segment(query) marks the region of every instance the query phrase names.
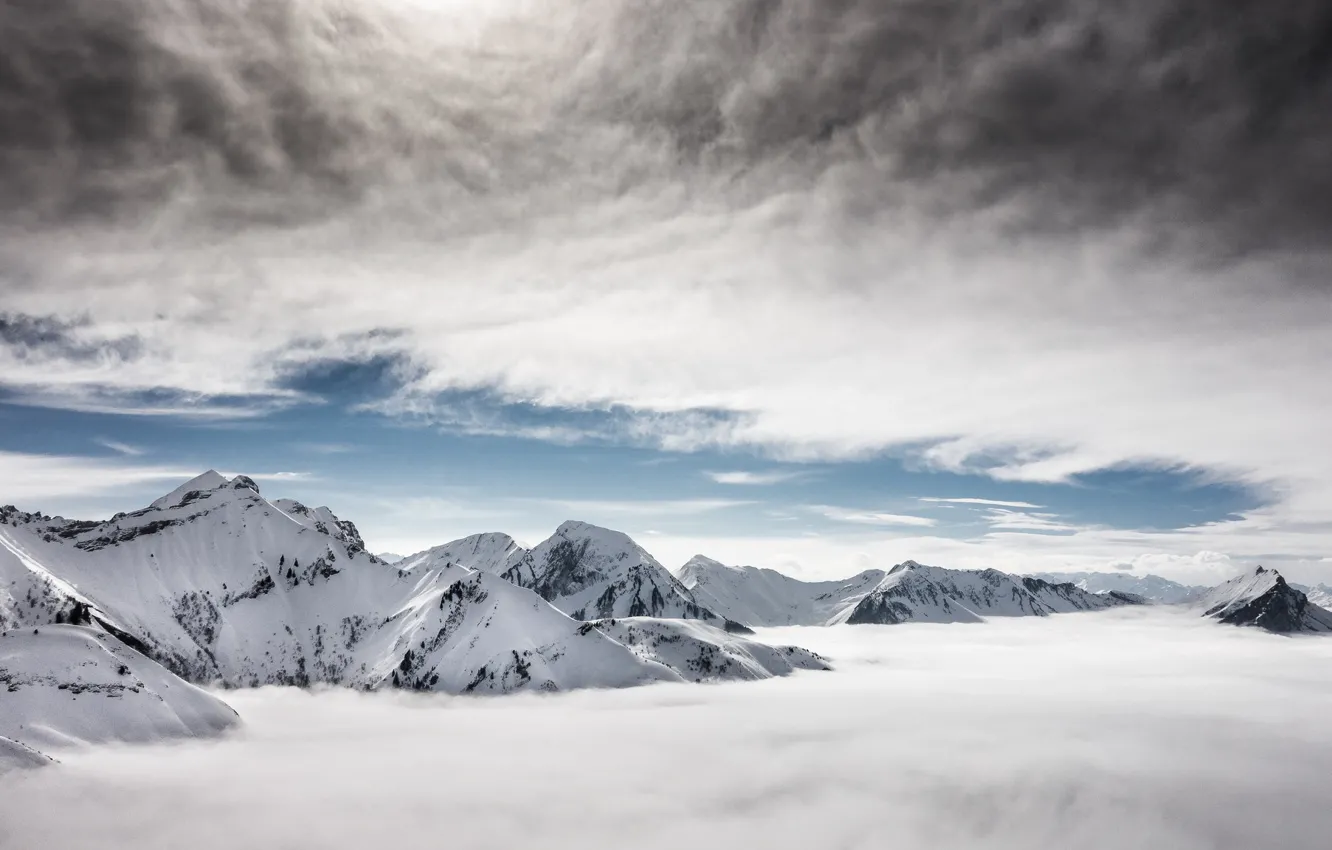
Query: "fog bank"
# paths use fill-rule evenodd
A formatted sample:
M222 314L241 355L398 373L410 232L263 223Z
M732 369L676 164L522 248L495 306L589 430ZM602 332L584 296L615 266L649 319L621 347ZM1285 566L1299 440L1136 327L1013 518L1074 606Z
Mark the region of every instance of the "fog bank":
M246 730L223 743L62 753L63 766L7 780L0 798L0 847L163 848L445 846L469 848L742 846L870 848L1182 848L1325 847L1332 830L1332 794L1325 779L1332 756L1332 641L1295 640L1223 627L1156 610L991 622L985 625L780 630L782 636L833 655L839 671L738 686L671 686L529 698L471 699L263 689L226 695L247 721Z

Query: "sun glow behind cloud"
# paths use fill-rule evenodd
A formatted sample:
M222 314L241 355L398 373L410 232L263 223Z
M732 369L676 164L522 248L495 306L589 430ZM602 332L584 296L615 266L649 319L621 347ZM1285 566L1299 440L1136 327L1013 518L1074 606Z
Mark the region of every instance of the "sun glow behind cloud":
M1321 26L1311 4L1289 4L1252 27L1248 14L1188 16L1189 0L1032 14L1023 3L991 4L974 14L928 3L468 2L274 3L251 15L224 1L179 5L64 0L10 11L0 50L34 68L0 118L24 134L0 138L0 222L25 236L0 250L0 371L9 402L102 413L263 421L298 404L327 405L480 437L511 435L558 445L626 445L852 463L894 452L919 467L1013 483L1070 483L1099 470L1141 466L1211 475L1264 494L1261 511L1161 539L1129 538L1113 557L1218 550L1316 560L1332 545L1332 464L1323 427L1332 404L1332 304L1327 297L1325 89L1300 62ZM353 401L313 389L328 375L360 375L374 392ZM719 484L777 484L772 473L719 472ZM1198 23L1192 42L1170 36L1178 14ZM910 510L847 510L861 517L910 516ZM1265 56L1260 74L1228 56ZM68 103L101 104L94 121ZM106 85L80 100L88 79Z

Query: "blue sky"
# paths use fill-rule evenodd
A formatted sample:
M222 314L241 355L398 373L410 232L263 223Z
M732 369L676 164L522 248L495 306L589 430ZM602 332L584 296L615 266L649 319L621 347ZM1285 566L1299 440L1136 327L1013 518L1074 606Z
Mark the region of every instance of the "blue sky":
M292 17L191 21L148 3L120 47L129 58L94 98L64 97L63 81L101 80L96 66L70 77L66 54L97 62L106 32L71 28L97 50L34 50L32 86L5 102L31 131L0 152L0 267L0 501L92 516L139 504L206 467L256 475L268 491L326 504L361 525L374 548L404 551L490 528L535 541L570 516L627 530L670 565L696 553L826 578L910 558L958 567L1129 569L1213 584L1261 562L1303 581L1332 581L1332 296L1318 126L1306 67L1288 62L1290 98L1272 98L1268 66L1259 86L1216 52L1150 39L1075 5L1035 28L1001 3L987 16L877 16L837 4L791 4L752 23L748 8L665 2L649 16L543 4L413 2L338 6L362 26L329 26L322 5L297 4ZM1084 29L1118 41L1091 71L1069 35ZM929 37L978 50L970 61L940 60ZM1218 64L1182 88L1159 68ZM662 45L663 62L644 62L641 44ZM213 120L193 120L205 91Z
M854 460L783 462L762 451L705 448L679 452L618 441L594 430L578 442L511 435L462 433L457 428L357 409L393 387L376 365L350 364L322 365L291 385L307 395L304 402L243 419L83 412L0 402L0 451L19 455L98 458L99 463L146 470L148 478L106 488L79 485L21 500L26 508L74 516L100 516L138 506L174 486L173 472L212 468L261 476L264 492L327 505L358 524L373 549L404 554L473 532L501 529L533 544L565 519L582 519L629 531L672 566L716 538L728 553L735 539L775 542L777 562L814 574L845 572L870 560L840 553L827 563L793 563L779 543L794 538L840 541L854 549L896 541L905 554L918 539L945 540L983 542L989 535L1071 537L1083 529L1159 531L1226 521L1261 505L1260 495L1242 486L1206 481L1196 473L1129 467L1080 475L1061 483L998 481L987 475L954 473L924 467L906 451L887 451ZM536 422L582 430L596 414L492 403L488 415L517 431ZM1089 566L1071 554L1060 566ZM472 394L457 403L475 404Z

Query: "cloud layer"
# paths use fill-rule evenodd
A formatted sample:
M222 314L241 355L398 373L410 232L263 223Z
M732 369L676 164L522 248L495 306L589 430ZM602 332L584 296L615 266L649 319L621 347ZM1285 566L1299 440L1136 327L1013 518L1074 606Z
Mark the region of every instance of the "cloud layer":
M62 753L63 766L7 779L0 803L0 843L13 846L202 848L269 845L330 848L442 842L474 848L611 848L630 840L647 850L699 844L867 848L1040 848L1203 847L1322 848L1332 827L1325 768L1332 753L1326 641L1285 639L1154 610L993 622L978 626L913 626L783 630L779 637L810 643L836 660L836 672L736 686L667 686L533 698L457 699L268 689L228 693L247 725L239 735L223 743Z
M0 243L0 375L20 401L81 409L243 415L312 398L311 379L364 365L385 387L366 407L470 433L750 449L788 458L855 458L891 449L926 467L1040 482L1131 464L1201 471L1260 489L1272 507L1241 530L1310 538L1294 555L1325 554L1332 536L1332 465L1323 426L1332 407L1332 302L1326 285L1332 224L1332 68L1327 61L1332 15L1326 3L1091 2L759 2L503 2L155 0L9 2L0 14ZM508 421L504 405L579 413L574 424Z

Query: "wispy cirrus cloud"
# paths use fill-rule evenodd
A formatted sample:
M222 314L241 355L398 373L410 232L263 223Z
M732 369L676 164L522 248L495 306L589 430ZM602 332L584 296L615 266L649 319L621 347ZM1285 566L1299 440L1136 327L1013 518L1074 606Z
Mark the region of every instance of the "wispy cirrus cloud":
M1080 527L1064 522L1057 514L1045 512L1032 512L995 508L986 512L984 519L993 530L1037 532L1054 532L1069 533L1079 530Z
M992 506L1014 508L1038 509L1045 506L1019 501L1009 501L979 498L954 498L918 497L918 501L928 503L959 505Z
M607 515L627 517L682 517L709 513L755 504L748 500L726 499L595 500L549 498L520 500L565 511L571 515Z
M809 505L807 509L828 519L840 522L866 525L920 527L934 527L938 522L933 518L827 505Z
M0 451L0 503L11 504L32 509L38 500L106 494L147 484L188 480L202 471L178 465L142 464L104 458L34 454Z
M798 471L769 471L765 472L743 471L705 471L703 475L716 483L728 485L746 485L759 486L776 484L804 477L809 473Z
M94 438L95 443L122 455L132 457L142 456L146 453L145 449L126 443L106 438Z

